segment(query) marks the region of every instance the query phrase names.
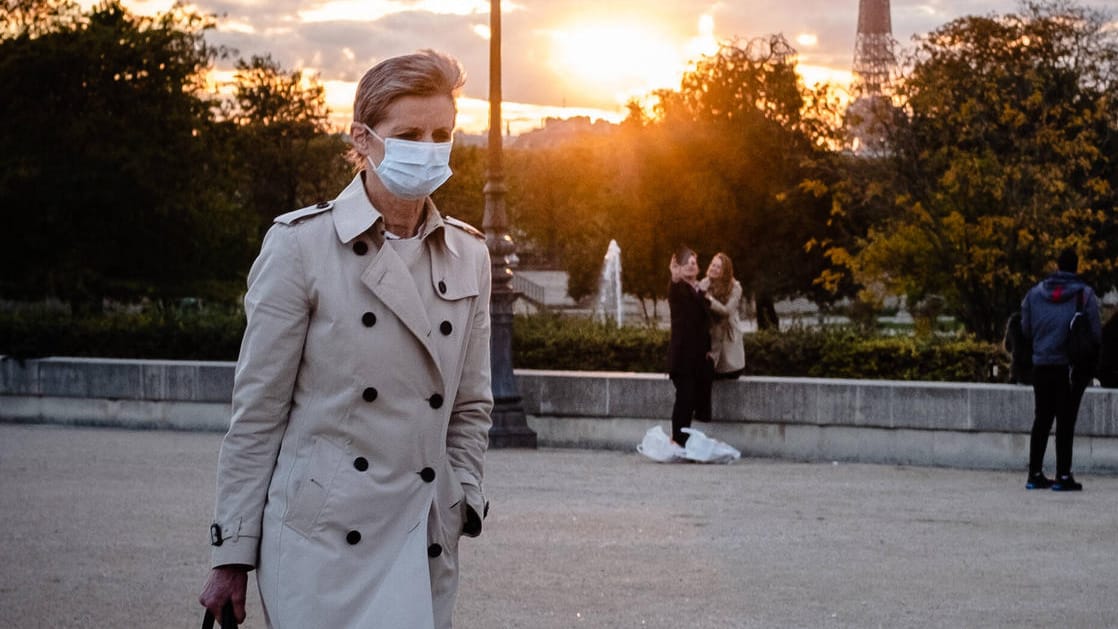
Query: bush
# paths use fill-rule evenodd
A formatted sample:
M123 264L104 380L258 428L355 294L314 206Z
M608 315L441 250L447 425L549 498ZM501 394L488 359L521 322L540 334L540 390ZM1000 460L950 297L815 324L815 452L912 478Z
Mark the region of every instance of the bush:
M854 339L847 345L832 344L826 347L820 363L809 368L808 375L815 377L974 382L1004 380L1001 375L1008 377L1008 358L999 347L967 337L941 337L929 336L903 336ZM997 376L990 367L998 365Z
M229 306L205 306L175 307L151 306L135 311L127 310L88 315L76 315L64 308L36 305L0 309L0 353L17 358L56 356L193 360L236 360L245 324L244 314L240 308Z
M771 376L975 382L1004 381L1008 374L1008 356L996 345L979 341L969 336L887 336L862 334L854 326L818 328L798 328L782 331L762 331L745 335L746 374ZM665 372L669 333L664 330L635 327L618 328L586 319L563 318L553 315L517 316L514 320L513 350L516 367L537 369Z
M70 356L196 360L236 360L245 323L241 308L233 306L154 306L92 315L75 315L62 305L39 305L0 307L0 353L15 357ZM965 336L890 336L861 334L852 326L757 332L744 336L748 375L975 382L1004 381L1008 374L1008 357L998 346ZM669 334L666 330L632 326L619 328L589 319L546 314L513 317L513 359L517 368L593 371L665 372ZM996 365L998 377L991 376Z
M665 372L669 335L667 331L641 327L618 327L586 318L567 318L552 314L514 317L513 332L513 346L514 364L518 368L559 370Z
M744 335L746 358L746 374L797 377L815 376L811 371L812 367L820 364L830 347L842 347L861 338L855 327L843 328L796 328L784 331L767 330Z

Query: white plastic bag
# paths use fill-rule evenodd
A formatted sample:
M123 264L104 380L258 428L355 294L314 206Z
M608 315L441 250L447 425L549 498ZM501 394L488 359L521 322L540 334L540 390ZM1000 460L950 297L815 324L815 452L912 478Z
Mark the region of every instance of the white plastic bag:
M637 451L647 457L657 462L666 463L681 461L684 459L685 449L672 442L661 426L657 425L647 430L642 442L637 445Z
M701 431L691 428L683 428L682 431L689 434L684 451L684 457L692 461L708 463L729 463L740 459L740 451L721 441L707 436Z

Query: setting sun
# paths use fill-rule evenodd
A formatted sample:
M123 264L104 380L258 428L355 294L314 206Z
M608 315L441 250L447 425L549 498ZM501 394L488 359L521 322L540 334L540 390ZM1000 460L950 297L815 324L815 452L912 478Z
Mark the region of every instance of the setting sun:
M687 61L680 46L674 43L674 38L654 27L630 24L593 24L558 29L551 32L552 64L555 70L561 73L569 84L598 94L616 102L622 102L630 96L660 87L676 86Z

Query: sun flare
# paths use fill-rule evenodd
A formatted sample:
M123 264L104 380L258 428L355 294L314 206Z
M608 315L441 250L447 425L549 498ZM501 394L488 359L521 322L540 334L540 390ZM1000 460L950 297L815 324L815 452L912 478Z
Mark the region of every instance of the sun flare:
M621 102L629 96L656 88L676 86L686 63L683 52L670 35L652 27L629 24L593 24L552 31L552 61L554 68L572 83L589 91L601 93L605 90Z

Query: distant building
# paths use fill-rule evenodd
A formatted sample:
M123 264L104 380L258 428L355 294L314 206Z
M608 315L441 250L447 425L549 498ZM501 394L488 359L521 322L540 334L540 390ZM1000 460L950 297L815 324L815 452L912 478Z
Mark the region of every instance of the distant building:
M508 146L520 149L527 149L552 147L577 138L589 135L605 136L613 133L618 129L618 125L602 119L591 120L589 116L577 116L565 119L550 117L545 119L543 127L518 135Z
M488 137L486 133L472 134L460 130L455 132L454 137L454 142L455 146L481 146L483 147L488 145ZM504 141L508 144L508 138Z

